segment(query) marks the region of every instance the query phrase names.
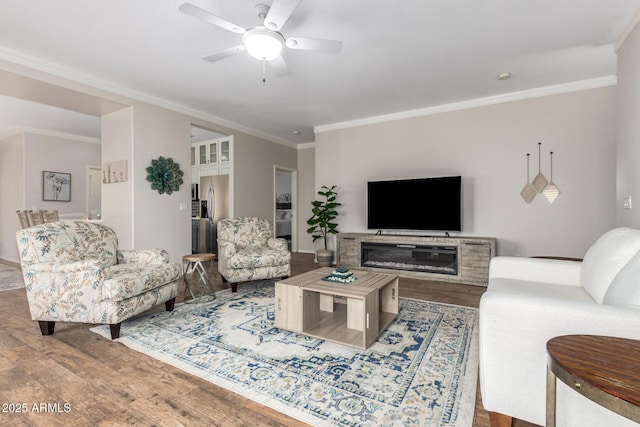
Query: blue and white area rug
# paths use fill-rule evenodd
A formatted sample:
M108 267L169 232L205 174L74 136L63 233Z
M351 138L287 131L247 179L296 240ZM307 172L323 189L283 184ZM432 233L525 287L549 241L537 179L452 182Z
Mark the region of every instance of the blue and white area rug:
M129 347L298 419L316 426L445 426L468 427L472 425L474 411L478 368L477 309L401 298L399 315L386 331L365 351L278 329L274 325L274 284L268 281L239 285L237 294L226 291L217 294L218 298L207 303L178 305L173 312L162 312L123 322L119 341ZM91 329L105 337L109 337L108 325Z

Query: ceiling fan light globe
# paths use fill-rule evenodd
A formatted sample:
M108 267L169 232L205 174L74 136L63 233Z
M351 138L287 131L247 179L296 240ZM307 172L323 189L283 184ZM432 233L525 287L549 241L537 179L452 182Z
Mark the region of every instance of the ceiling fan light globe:
M246 48L250 55L259 60L268 61L277 58L281 53L284 43L284 39L278 33L262 28L257 28L248 31L243 35L242 40Z

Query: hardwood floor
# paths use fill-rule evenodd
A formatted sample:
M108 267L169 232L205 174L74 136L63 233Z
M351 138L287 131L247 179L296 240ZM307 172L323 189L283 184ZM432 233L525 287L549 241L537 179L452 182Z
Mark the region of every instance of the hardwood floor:
M55 334L47 337L41 336L37 322L31 321L24 289L0 292L0 425L25 426L122 426L126 425L147 426L300 426L307 425L285 415L116 343L109 341L88 330L93 325L70 323L57 323ZM408 279L400 279L400 296L477 307L484 288L473 286ZM311 254L293 253L292 276L317 268ZM473 427L489 427L488 413L483 409L478 389ZM228 287L216 273L215 291ZM513 427L532 427L533 424L515 420ZM183 290L182 285L177 299L182 300ZM164 310L164 304L152 310Z

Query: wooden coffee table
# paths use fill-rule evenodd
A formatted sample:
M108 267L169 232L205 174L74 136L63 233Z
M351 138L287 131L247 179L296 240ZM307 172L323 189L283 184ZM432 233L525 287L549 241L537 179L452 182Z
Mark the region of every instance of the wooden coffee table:
M568 335L553 338L547 342L548 364L547 389L547 427L555 427L556 377L574 390L598 404L636 422L640 422L640 361L638 357L640 353L640 341L636 340L602 336L586 335Z
M393 320L398 315L398 277L394 275L374 273L360 270L351 270L356 278L354 282L346 284L328 282L321 279L331 274L333 268L325 267L276 282L275 289L275 325L279 328L359 348L366 349Z

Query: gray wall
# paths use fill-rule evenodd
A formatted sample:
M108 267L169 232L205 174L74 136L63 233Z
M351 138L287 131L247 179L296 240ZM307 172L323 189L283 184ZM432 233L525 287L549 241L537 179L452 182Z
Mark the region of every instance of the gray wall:
M618 225L640 228L640 167L640 108L640 29L637 25L618 52L617 119L617 196L616 201ZM632 196L632 210L623 209L623 197Z
M0 138L0 194L2 195L0 203L0 258L18 262L18 255L15 233L21 226L15 211L26 209L24 185L24 132Z
M299 219L297 224L298 230L298 252L314 252L316 248L311 237L306 231L308 227L306 223L307 219L311 217L311 203L315 198L316 194L315 185L315 146L310 146L298 150L298 213Z
M319 132L316 137L316 188L322 185L338 185L343 206L339 229L343 232L366 231L366 180L425 177L447 175L463 175L463 235L498 237L498 254L527 256L542 255L582 257L591 243L601 234L616 225L615 198L615 87L610 86L431 115L349 128ZM520 192L526 182L526 153L531 153L531 179L538 171L537 153L539 140L542 144L542 172L549 178L549 150L554 152L553 179L562 192L553 205L540 194L529 205L522 200ZM425 201L425 208L437 209L437 202Z
M82 216L85 211L85 174L87 165L100 165L100 144L77 140L70 134L67 138L61 134L47 134L43 132L23 131L15 135L6 137L0 141L0 192L2 196L0 222L0 258L18 262L18 253L14 233L21 227L15 211L24 209L49 210L57 210L64 220L66 215ZM43 171L71 173L71 198L70 202L43 201Z
M234 216L255 216L271 220L273 219L275 210L274 183L274 165L295 169L297 164L297 151L293 148L274 143L244 134L234 133L233 184L233 194Z

